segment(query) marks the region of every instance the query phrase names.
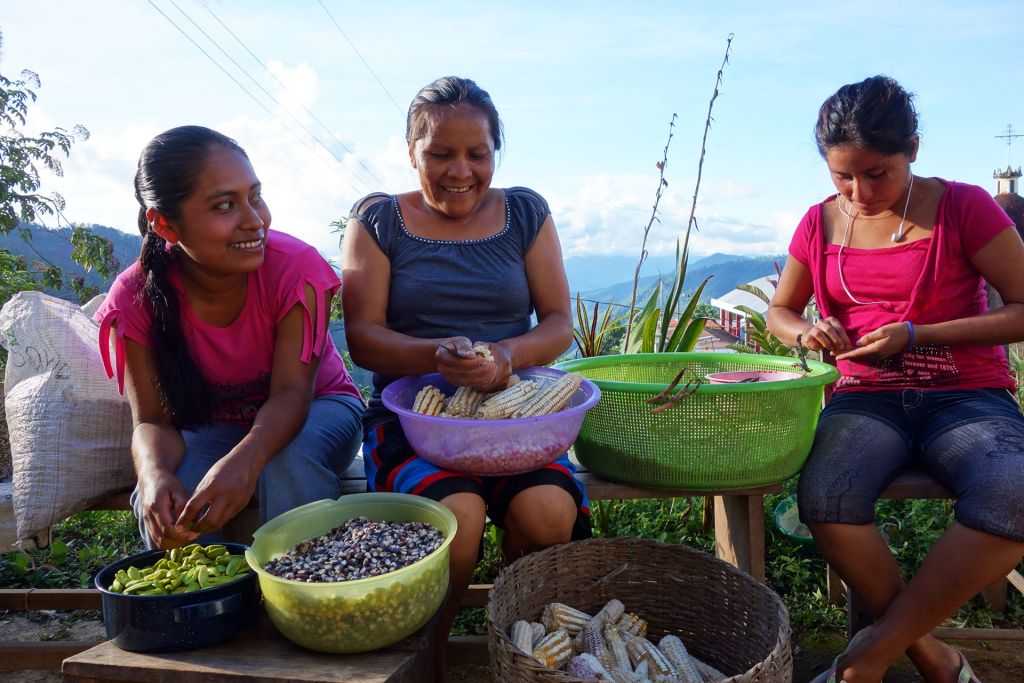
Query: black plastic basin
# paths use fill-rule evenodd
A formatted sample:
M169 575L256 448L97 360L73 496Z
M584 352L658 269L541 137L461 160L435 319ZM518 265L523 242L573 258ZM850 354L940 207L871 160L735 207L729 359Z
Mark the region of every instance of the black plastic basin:
M103 569L95 576L94 585L101 591L106 636L124 650L140 652L166 652L192 649L216 644L234 635L242 629L253 624L260 608L258 579L254 571L243 578L227 584L189 593L152 596L125 595L108 591L117 571L131 566L144 567L152 565L165 555L164 550L153 550L130 556ZM248 545L224 543L232 554L243 554Z

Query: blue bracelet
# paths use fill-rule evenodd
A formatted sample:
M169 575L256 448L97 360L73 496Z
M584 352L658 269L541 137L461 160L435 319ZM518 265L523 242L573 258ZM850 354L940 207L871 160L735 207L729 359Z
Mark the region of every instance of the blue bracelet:
M909 334L909 339L907 347L906 346L905 351L908 351L913 349L915 345L915 333L913 324L909 321L904 321L908 328Z

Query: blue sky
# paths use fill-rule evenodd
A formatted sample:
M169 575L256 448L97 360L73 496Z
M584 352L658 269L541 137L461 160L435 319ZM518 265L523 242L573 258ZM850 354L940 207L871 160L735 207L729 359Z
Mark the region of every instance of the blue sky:
M233 136L247 149L264 184L276 228L302 237L335 259L338 253L329 225L370 189L397 192L415 187L404 140L404 109L420 87L442 74L469 76L490 92L505 122L507 145L494 181L497 186L528 185L548 197L566 254L637 254L657 184L657 170L672 113L678 114L666 175L669 184L649 246L652 253L671 253L689 212L706 110L728 34L735 37L714 113L697 212L701 233L693 237L695 253L781 254L806 207L834 191L811 136L817 108L839 86L880 72L891 75L917 94L923 145L914 171L994 187L992 171L1007 164L1006 142L996 138L1011 123L1024 134L1024 4L1018 0L867 2L852 4L785 2L393 2L190 0L111 0L97 3L40 1L7 4L0 16L3 43L0 71L11 77L25 67L39 73L43 83L27 131L83 123L93 136L74 148L63 178L47 178L45 188L65 195L68 219L134 231L136 209L130 184L140 149L154 134L176 125L199 122ZM259 105L162 15L166 14L260 101ZM1012 149L1014 166L1024 158L1023 137Z

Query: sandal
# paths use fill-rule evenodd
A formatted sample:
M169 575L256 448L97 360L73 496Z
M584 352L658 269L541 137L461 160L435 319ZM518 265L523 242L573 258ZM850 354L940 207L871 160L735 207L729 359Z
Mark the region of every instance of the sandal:
M957 683L981 683L971 668L962 651L957 650L961 665L957 679Z
M836 656L831 667L812 679L811 683L845 683L845 680L837 678L837 672L841 669L840 664L842 659L846 653L855 643L860 637L873 627L867 626L859 631L851 638L843 652ZM958 681L958 683L981 683L967 679L964 681Z

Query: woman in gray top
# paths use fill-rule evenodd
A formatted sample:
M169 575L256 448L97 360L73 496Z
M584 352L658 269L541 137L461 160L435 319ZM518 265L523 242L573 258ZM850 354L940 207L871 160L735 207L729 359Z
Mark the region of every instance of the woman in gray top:
M567 455L541 470L509 477L475 477L442 470L419 458L407 442L395 416L380 403L381 389L400 376L437 372L455 386L472 386L488 392L505 386L513 369L550 363L572 343L572 324L568 286L555 227L544 198L526 188L491 188L496 156L503 138L499 116L488 94L469 79L444 77L423 88L411 104L406 124L410 159L420 178L420 189L396 195L373 194L357 202L347 226L343 249L343 297L348 345L355 363L374 372L374 394L364 418L364 460L368 485L372 490L410 493L432 498L452 509L458 520L458 532L451 546L451 593L438 624L438 680L444 680L444 644L477 559L486 516L504 530L503 549L507 560L553 545L590 535L588 500ZM474 354L471 347L481 342L489 346L493 361ZM531 314L536 313L537 324L531 328Z

